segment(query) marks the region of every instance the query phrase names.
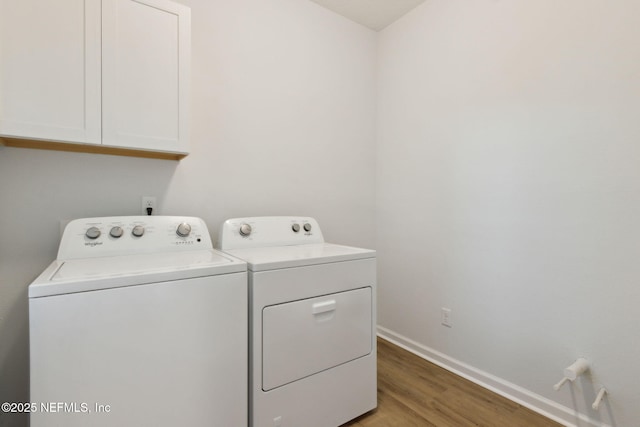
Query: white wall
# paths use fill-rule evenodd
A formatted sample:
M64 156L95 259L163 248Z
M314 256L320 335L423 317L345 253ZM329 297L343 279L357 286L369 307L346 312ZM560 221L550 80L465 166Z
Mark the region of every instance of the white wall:
M640 418L639 360L640 288L640 25L640 2L629 0L613 2L568 0L564 1L430 0L379 34L377 202L379 271L379 322L390 335L423 354L436 355L485 379L497 376L498 390L521 393L522 399L581 425L576 410L595 420L623 427L637 425ZM554 393L551 386L562 378L562 369L580 355L593 362L592 377ZM598 413L589 408L600 383L611 390L610 398ZM440 307L452 308L453 328L440 326ZM568 414L553 403L569 407Z
M141 195L157 195L160 214L192 215L204 217L215 239L220 222L229 217L251 215L305 215L317 217L328 241L370 247L374 245L374 194L375 70L376 34L310 2L297 0L184 0L192 9L193 46L192 123L192 154L180 162L43 151L0 147L0 401L28 401L28 336L27 285L54 259L57 251L60 220L91 216L139 214ZM0 426L26 426L26 417L0 414Z

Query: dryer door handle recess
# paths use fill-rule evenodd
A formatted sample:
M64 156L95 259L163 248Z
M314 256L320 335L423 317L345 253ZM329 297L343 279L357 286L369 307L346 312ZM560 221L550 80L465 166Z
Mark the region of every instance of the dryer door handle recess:
M332 300L322 301L323 302L314 303L312 306L312 314L316 315L319 314L328 312L333 311L336 309L336 301L337 300L333 299Z

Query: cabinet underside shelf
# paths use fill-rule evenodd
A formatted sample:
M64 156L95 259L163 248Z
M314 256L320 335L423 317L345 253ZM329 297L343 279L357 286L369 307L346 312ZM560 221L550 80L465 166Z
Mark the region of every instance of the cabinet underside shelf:
M180 153L157 152L100 145L95 145L39 140L4 137L0 137L0 144L5 146L35 149L88 153L147 158L170 160L181 160L188 154Z

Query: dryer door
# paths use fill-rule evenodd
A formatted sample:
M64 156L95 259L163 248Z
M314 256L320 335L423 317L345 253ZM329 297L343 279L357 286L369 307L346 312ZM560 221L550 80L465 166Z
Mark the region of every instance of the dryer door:
M262 390L267 391L369 354L372 350L372 291L371 286L359 289L265 307L263 311L263 379Z

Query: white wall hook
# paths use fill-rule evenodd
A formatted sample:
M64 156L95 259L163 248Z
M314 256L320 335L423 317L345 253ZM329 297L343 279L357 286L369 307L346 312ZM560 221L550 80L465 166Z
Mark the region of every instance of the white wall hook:
M554 390L558 390L568 381L573 381L579 376L585 372L589 369L589 364L587 360L583 358L578 358L573 364L564 369L564 378L553 386Z
M578 358L573 364L568 367L564 369L564 376L568 378L573 381L579 376L585 372L589 369L589 364L587 360L583 358Z
M567 381L570 381L570 379L566 377L563 378L563 379L553 386L554 390L558 391Z
M604 396L607 392L606 388L602 387L599 391L593 404L592 403L592 407L594 410L598 410Z

